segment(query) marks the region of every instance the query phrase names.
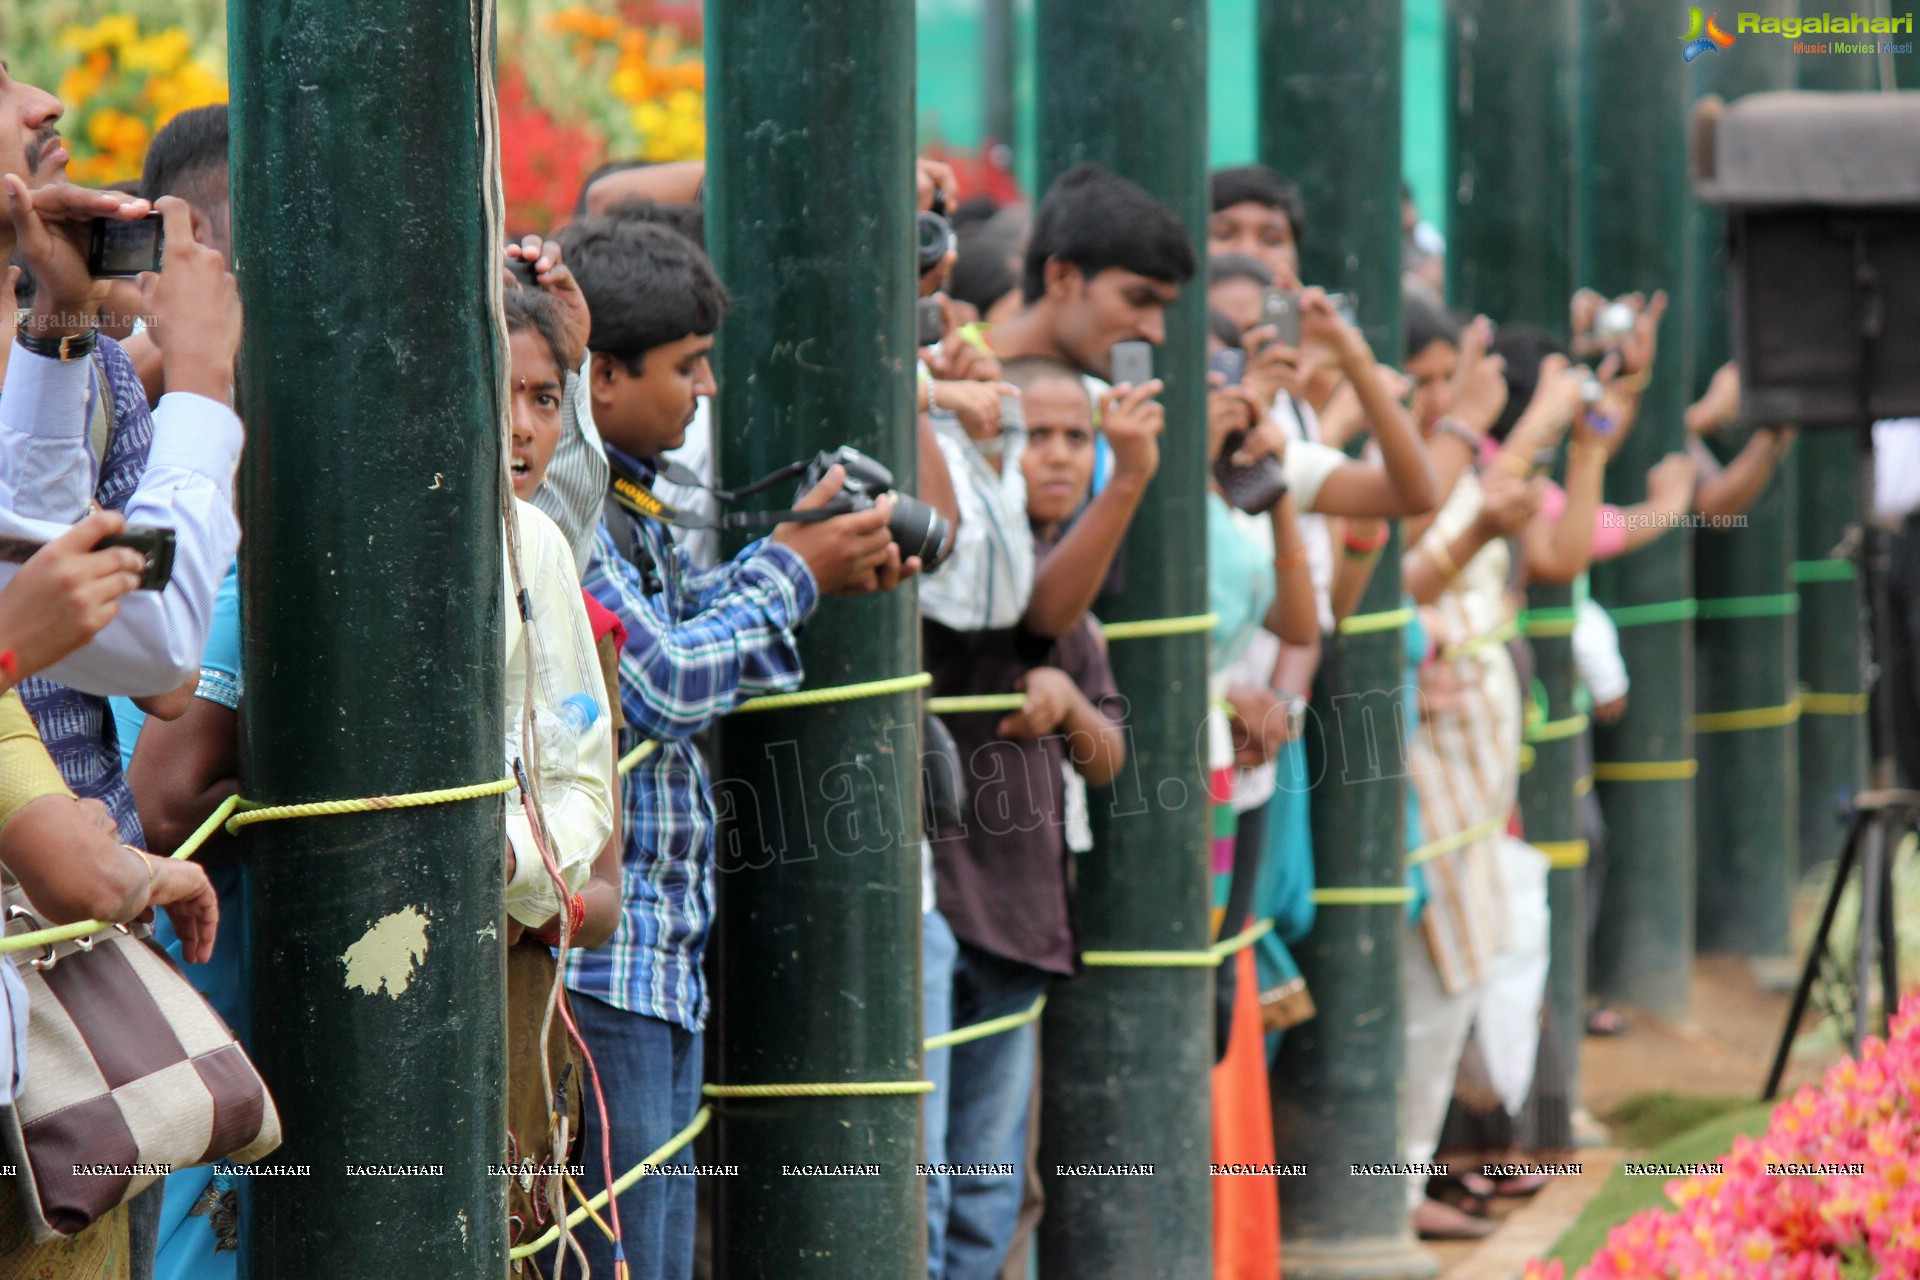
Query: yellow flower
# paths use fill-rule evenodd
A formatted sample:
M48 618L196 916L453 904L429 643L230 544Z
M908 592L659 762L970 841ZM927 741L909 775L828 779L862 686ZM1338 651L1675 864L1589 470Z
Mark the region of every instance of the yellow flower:
M138 40L126 47L121 54L121 64L127 70L163 74L173 72L186 64L192 53L191 40L182 28L175 26L153 36Z
M576 6L560 11L548 19L548 30L562 34L570 34L590 40L601 41L614 39L621 29L621 23L618 18L608 15L597 14L583 7Z
M610 81L610 86L617 97L630 104L638 104L648 97L649 80L645 69L640 65L624 62L614 72Z
M131 16L123 14L110 14L91 27L80 25L68 26L58 36L58 45L62 50L89 54L121 46L137 39L139 35L138 21Z
M104 81L104 76L91 68L90 61L70 68L64 73L57 87L57 95L64 104L70 107L77 107L98 92Z
M142 152L150 139L151 133L145 121L128 113L112 109L103 109L93 114L87 121L87 139L97 150L123 157L128 154Z

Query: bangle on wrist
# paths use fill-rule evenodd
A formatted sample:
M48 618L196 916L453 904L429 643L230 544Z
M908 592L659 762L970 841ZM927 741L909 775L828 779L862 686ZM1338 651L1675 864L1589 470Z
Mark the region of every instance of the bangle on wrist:
M148 874L147 903L151 903L156 883L156 868L153 858L144 852L128 844L123 843L122 847L144 866Z
M930 413L939 411L936 393L937 381L930 379L925 383L927 406L927 411Z
M1363 557L1377 553L1385 547L1391 536L1390 530L1383 528L1380 534L1372 540L1359 539L1348 533L1344 536L1343 543L1346 552L1357 557Z
M1450 580L1459 574L1460 567L1442 540L1437 536L1423 543L1423 550L1434 567L1439 570L1444 578Z
M568 922L565 932L569 941L583 927L585 916L585 906L583 894L574 892L567 901L565 908ZM556 931L534 934L536 940L550 947L558 947L561 943L561 932Z
M1532 460L1508 450L1502 450L1495 455L1493 466L1523 480L1531 477L1534 470L1534 464Z
M1277 572L1284 573L1306 565L1309 559L1307 550L1304 546L1288 554L1275 559L1274 566Z
M1436 434L1449 436L1468 446L1471 456L1477 456L1484 438L1482 434L1475 432L1458 419L1450 415L1440 418L1435 424L1434 430Z

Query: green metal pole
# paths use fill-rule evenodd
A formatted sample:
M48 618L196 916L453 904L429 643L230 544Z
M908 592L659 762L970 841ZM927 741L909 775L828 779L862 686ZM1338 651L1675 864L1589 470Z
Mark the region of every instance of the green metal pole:
M1691 537L1682 529L1593 572L1594 595L1614 611L1634 689L1621 722L1596 733L1596 781L1609 830L1609 870L1595 938L1593 984L1601 994L1677 1019L1689 1009L1694 917L1693 733ZM1607 498L1624 506L1643 499L1647 468L1683 445L1687 257L1686 86L1674 9L1662 0L1585 0L1581 14L1581 157L1578 193L1577 279L1609 295L1665 288L1677 300L1662 327L1662 347L1633 432L1608 470Z
M1850 558L1836 555L1857 523L1857 430L1818 430L1802 435L1792 461L1798 480L1798 542L1793 574L1801 603L1798 617L1799 673L1803 712L1798 726L1800 870L1837 856L1845 828L1845 811L1853 794L1868 784L1869 736L1864 668L1865 622L1863 591ZM1876 69L1870 59L1807 55L1792 59L1799 90L1862 91L1875 87ZM1799 11L1810 17L1841 6L1808 2ZM1911 69L1916 59L1909 54L1896 59L1896 66Z
M1044 1018L1040 1165L1048 1202L1039 1233L1040 1272L1050 1280L1135 1275L1197 1280L1211 1274L1210 1088L1212 972L1202 968L1102 968L1055 987ZM1138 183L1182 218L1201 256L1206 213L1206 4L1198 0L1040 0L1035 9L1040 187L1074 163L1093 160ZM1091 804L1095 852L1078 860L1081 945L1090 950L1199 950L1207 946L1209 914L1206 792L1194 743L1206 711L1206 636L1191 634L1115 642L1110 654L1118 687L1130 697L1131 768L1147 781L1145 813L1100 796ZM1197 280L1166 315L1166 340L1155 355L1168 417L1161 466L1133 520L1125 546L1125 585L1095 606L1106 621L1192 616L1206 610L1204 286ZM1056 1166L1152 1164L1152 1177L1056 1177Z
M248 695L241 706L242 794L268 804L375 796L488 782L502 777L501 339L487 316L499 275L500 235L488 216L496 159L481 93L493 60L488 7L478 0L421 0L402 9L371 0L290 0L231 6L235 254L248 321L239 382L251 432L242 494ZM503 804L493 797L417 808L275 823L246 833L252 1024L286 1030L254 1045L287 1133L278 1161L310 1166L311 1177L253 1179L242 1198L244 1272L259 1277L502 1276L507 1266L505 1183L487 1172L505 1153Z
M1454 0L1448 13L1451 164L1448 285L1455 308L1564 333L1573 286L1575 116L1574 1L1564 0ZM1552 938L1548 996L1567 1096L1577 1106L1586 964L1584 933L1585 879L1575 793L1579 738L1551 731L1532 743L1533 761L1520 780L1520 801L1528 840L1557 856L1548 883ZM1535 584L1528 587L1529 635L1535 677L1546 692L1546 721L1557 728L1574 718L1571 636L1572 589L1566 585Z
M910 489L914 475L913 8L886 0L724 0L708 7L710 147L707 191L709 246L737 302L719 334L717 404L722 483L734 487L812 452L848 443L886 464ZM919 715L912 692L738 716L723 725L716 795L721 816L716 934L711 948L718 1080L726 1084L897 1082L922 1080L919 959L920 909ZM926 1228L919 1160L920 1095L732 1099L718 1104L716 1159L740 1168L715 1186L715 1274L722 1280L924 1276ZM825 602L808 625L801 649L810 689L912 674L919 669L916 597L907 590L868 599ZM877 1165L874 1177L786 1175L783 1165Z
M1319 1010L1315 1018L1288 1032L1273 1073L1272 1098L1279 1160L1307 1164L1307 1176L1281 1179L1284 1274L1291 1280L1325 1277L1409 1278L1433 1276L1438 1266L1410 1237L1404 1179L1349 1176L1352 1165L1403 1161L1404 1035L1399 957L1406 907L1391 903L1321 906L1312 932L1295 954ZM1367 338L1385 361L1400 349L1400 237L1402 9L1400 0L1366 0L1335 10L1264 0L1259 18L1261 160L1300 183L1308 215L1301 270L1308 282L1355 293ZM1327 638L1313 700L1317 727L1307 735L1316 884L1327 888L1403 886L1405 756L1393 704L1404 681L1401 630L1396 628ZM1401 605L1397 527L1358 609L1361 615L1388 613Z
M1791 718L1797 683L1797 599L1791 578L1797 516L1792 469L1782 469L1748 511L1746 527L1702 533L1695 542L1696 590L1702 609L1696 629L1696 744L1700 766L1697 788L1697 943L1701 951L1772 957L1789 953L1789 909L1797 862L1797 730ZM1688 396L1698 396L1730 353L1725 214L1694 201L1688 217L1694 246L1687 312L1692 342ZM1744 94L1784 89L1792 85L1791 44L1783 39L1768 37L1695 58L1690 95L1716 94L1730 102ZM1793 0L1755 0L1761 16L1793 16ZM1734 450L1747 442L1744 433L1724 446Z

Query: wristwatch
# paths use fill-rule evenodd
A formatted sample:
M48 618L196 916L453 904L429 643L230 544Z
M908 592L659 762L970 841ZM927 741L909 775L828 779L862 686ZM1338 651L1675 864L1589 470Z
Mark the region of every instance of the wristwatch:
M1288 712L1288 741L1298 741L1303 731L1309 703L1305 696L1295 693L1287 693L1276 691L1280 693L1282 701Z
M23 328L17 335L16 340L29 353L65 363L85 359L91 355L97 344L97 329L90 328L81 333L54 338L30 334Z

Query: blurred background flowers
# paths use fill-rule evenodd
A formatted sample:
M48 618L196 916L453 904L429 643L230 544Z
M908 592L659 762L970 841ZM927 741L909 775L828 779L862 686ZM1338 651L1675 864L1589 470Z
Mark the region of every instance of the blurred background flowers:
M590 4L542 0L500 0L498 13L502 158L510 229L548 229L566 220L585 176L609 158L657 161L700 158L705 152L704 70L700 0L596 0ZM0 40L14 77L57 93L68 110L61 129L73 158L69 176L81 184L126 186L138 181L151 135L182 110L227 99L226 0L0 0Z

